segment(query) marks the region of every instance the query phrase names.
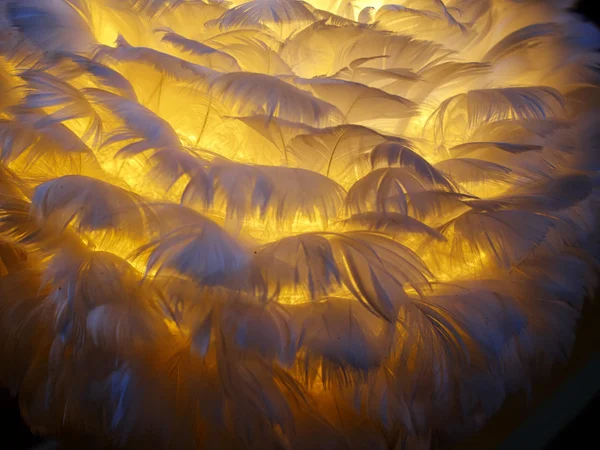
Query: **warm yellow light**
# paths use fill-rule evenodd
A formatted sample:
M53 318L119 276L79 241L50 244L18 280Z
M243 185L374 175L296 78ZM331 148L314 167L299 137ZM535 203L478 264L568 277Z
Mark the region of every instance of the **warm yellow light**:
M170 448L279 448L302 450L318 444L328 448L424 448L433 432L449 432L481 423L497 410L507 390L529 385L530 364L540 352L552 363L569 346L583 295L595 282L589 262L595 254L597 186L597 61L598 31L561 9L560 2L445 0L214 0L24 0L0 5L0 357L11 364L0 365L0 383L21 391L21 407L34 429L55 432L61 427L127 440L156 435Z

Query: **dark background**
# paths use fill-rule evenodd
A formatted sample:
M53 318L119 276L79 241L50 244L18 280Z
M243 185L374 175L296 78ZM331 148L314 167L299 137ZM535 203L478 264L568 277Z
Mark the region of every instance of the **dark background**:
M584 311L583 320L571 364L567 367L559 367L553 381L549 381L541 384L539 390L550 395L580 367L584 365L590 353L600 351L600 334L597 329L600 324L600 306L597 301L587 307ZM34 448L43 443L42 439L30 433L27 427L21 419L18 407L18 401L10 395L8 391L0 388L0 449L7 450L26 450ZM600 415L600 398L592 399L588 405L553 441L545 450L559 450L576 448L584 442L595 442L597 438L598 419ZM509 428L523 420L523 413L515 415L512 411L521 410L527 406L522 403L522 399L513 399L500 412L479 438L473 440L472 446L481 450L491 450L495 448L494 439L495 435L504 432L495 430ZM600 26L600 0L582 0L576 5L575 10ZM2 361L1 364L10 364L10 361Z
M598 0L580 0L574 9L585 16L590 20L596 23L596 24L600 24L600 12L599 14L600 6Z
M577 417L577 418L566 427L562 431L545 450L563 450L577 448L585 448L589 446L594 447L592 443L597 441L598 418L600 418L600 396L596 396ZM580 330L579 341L585 339L586 341L591 340L594 354L600 350L600 332L597 330L600 325L600 305L598 304L600 300L596 299L595 304L589 306L588 311L591 317L588 322L581 325L584 327L589 327L589 329ZM580 0L575 8L576 11L595 23L600 26L600 0ZM576 354L573 358L577 358Z

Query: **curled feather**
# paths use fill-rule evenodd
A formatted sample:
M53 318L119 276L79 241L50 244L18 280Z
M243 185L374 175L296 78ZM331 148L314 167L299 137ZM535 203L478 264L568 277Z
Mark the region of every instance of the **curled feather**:
M143 342L158 336L161 328L158 312L151 302L147 292L140 289L136 272L124 261L110 253L84 251L75 253L67 252L60 253L53 258L52 263L43 275L42 283L50 287L49 299L57 306L55 328L65 339L75 337L82 329L98 345L125 349L133 342Z
M337 183L319 174L307 170L272 166L246 165L220 159L212 162L208 175L213 182L216 203L224 206L228 219L239 219L258 213L262 218L271 213L276 222L292 221L298 216L304 216L314 220L318 218L325 224L336 215L342 204L344 191ZM184 203L186 198L184 193Z
M82 176L66 176L43 183L35 189L32 199L31 210L39 222L49 224L61 230L70 225L76 228L80 232L99 230L105 230L113 232L127 232L133 234L143 232L150 212L145 207L141 198L126 189L93 178Z
M487 257L501 267L507 269L523 260L533 252L544 240L550 229L554 226L555 220L551 217L526 211L513 210L483 212L471 211L464 213L441 228L442 234L448 238L452 245L452 255L459 261L465 261L473 257L480 262Z
M211 87L218 96L238 114L243 115L263 115L316 126L328 123L338 121L340 113L335 107L315 97L308 93L274 77L255 73L250 74L238 72L223 75L219 77L212 83Z
M310 22L314 20L312 15L303 3L287 0L267 0L265 1L253 0L233 8L222 15L217 22L218 26L223 29L240 28L259 28L263 25L287 23Z
M218 285L222 283L225 277L242 269L248 262L248 257L245 250L214 222L199 214L193 214L192 219L184 225L174 227L140 248L134 254L134 258L144 258L146 262L146 273L155 276L159 275L163 272L167 273L172 272L187 276L201 284Z
M39 120L36 125L42 127L75 119L88 119L87 128L81 139L85 141L91 138L97 141L102 130L101 120L94 107L82 92L65 82L44 72L29 71L21 75L31 91L28 95L24 107L29 108L51 108L55 110Z
M343 234L307 234L286 238L268 245L257 255L257 264L264 274L273 280L277 289L283 285L301 289L315 299L326 295L341 283L348 290L371 311L391 322L397 313L400 305L407 299L403 286L407 282L419 291L422 284L427 284L428 269L412 251L382 234L363 232L350 232Z
M427 125L433 127L435 139L441 143L447 141L453 142L457 139L463 138L483 124L509 119L523 120L542 119L558 117L564 112L564 101L560 93L554 89L543 87L485 89L472 91L449 98L443 102L429 119ZM466 114L466 120L458 127L449 127L450 122L462 114Z

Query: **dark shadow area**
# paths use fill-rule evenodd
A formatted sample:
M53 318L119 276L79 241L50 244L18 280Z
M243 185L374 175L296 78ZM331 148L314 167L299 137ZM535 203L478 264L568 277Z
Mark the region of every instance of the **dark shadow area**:
M9 391L5 389L0 389L0 434L3 444L0 445L0 448L8 450L25 450L36 446L43 442L43 439L32 434L27 426L22 419L18 407L18 400L10 395Z
M567 364L556 365L548 376L537 379L533 384L533 391L530 400L523 394L510 396L497 414L475 435L465 441L454 446L453 450L491 450L503 445L508 438L521 427L535 414L550 416L554 413L545 409L546 402L566 387L577 376L586 368L591 360L600 356L600 302L598 298L594 300L586 302L578 328L577 335L572 354ZM600 410L600 400L598 398L579 413L563 430L552 430L556 434L547 448L553 450L574 448L569 436L573 436L578 430L583 433L591 433L591 424L595 417L594 412ZM523 446L511 447L511 450L531 450L529 444L522 439ZM526 432L539 433L540 429L533 426ZM569 409L571 404L560 404L559 408ZM600 379L594 381L600 385ZM543 427L543 418L537 422L542 422Z
M598 419L600 416L600 397L596 397L593 401L591 401L572 423L571 423L554 439L552 443L545 448L545 450L556 450L573 449L576 442L593 442L597 439Z
M600 5L598 4L597 0L581 0L575 6L574 10L587 18L597 24L600 24L600 13L597 11L600 9Z

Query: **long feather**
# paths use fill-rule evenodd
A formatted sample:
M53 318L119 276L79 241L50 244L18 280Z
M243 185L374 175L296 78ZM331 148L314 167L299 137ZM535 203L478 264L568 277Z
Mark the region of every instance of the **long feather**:
M5 6L8 18L14 27L18 29L37 46L44 51L54 52L59 51L85 52L91 50L95 44L95 40L87 24L70 3L62 0L26 0L24 1L7 1Z
M103 181L83 176L66 176L43 183L35 189L32 199L32 212L41 223L50 224L60 230L70 225L74 227L80 232L103 230L135 234L144 232L150 213L145 207L141 198L125 189Z
M370 310L389 321L393 321L401 304L407 300L403 285L407 282L421 292L421 285L428 283L429 271L423 263L412 251L382 234L365 232L349 232L344 234L306 234L283 239L267 246L258 254L256 263L265 274L274 279L276 289L286 286L303 289L313 298L319 298L330 292L341 283L347 289Z
M366 317L358 313L361 307L355 300L339 298L328 298L323 301L308 305L299 305L289 311L294 315L294 321L300 329L305 330L302 334L302 345L306 347L309 353L308 357L321 356L331 363L343 367L349 366L361 370L368 370L377 367L381 362L381 350L378 346L377 331L378 323L375 316L371 315ZM323 364L323 370L327 366Z
M2 151L0 155L5 164L16 165L27 168L30 176L40 176L39 170L47 177L51 174L58 176L69 174L93 173L100 170L98 162L91 149L74 133L63 124L51 124L41 127L39 126L40 120L45 120L45 115L33 115L29 116L21 116L19 121L0 120L0 141L2 145Z
M314 20L312 15L302 3L288 0L269 0L263 1L253 0L233 8L221 16L217 23L219 27L223 29L238 28L251 28L256 27L260 28L263 25L286 23L304 22L309 23Z
M212 162L209 172L215 194L215 203L224 205L228 219L239 220L257 213L262 217L272 214L272 218L279 222L292 221L300 215L306 216L312 220L318 218L325 224L336 216L342 204L344 191L337 183L319 174L304 169L300 169L272 166L246 165L221 159ZM188 201L184 194L184 202Z
M512 195L508 195L496 198L481 200L475 200L464 202L473 208L490 210L501 209L514 209L525 210L535 212L549 212L567 209L584 200L591 194L593 185L588 175L578 174L564 176L555 180L551 180L541 183L537 186L531 186L524 192L516 192Z
M476 90L449 98L442 103L428 121L428 126L433 127L435 139L441 143L447 140L453 140L460 137L464 138L475 129L483 124L508 119L544 119L559 116L564 109L564 102L560 93L553 89L544 87L522 87L517 88L511 88ZM467 113L467 120L461 128L451 130L447 125L456 115Z
M383 232L387 234L401 238L403 234L408 234L412 233L428 235L439 240L447 239L438 231L430 227L416 219L407 215L399 213L389 213L367 212L353 215L348 219L343 222L346 224L360 226L369 230L373 230Z
M347 208L354 213L360 213L370 211L407 213L409 202L413 195L432 190L437 187L444 191L448 185L448 181L442 177L443 183L439 186L411 171L401 167L376 169L359 180L349 189L346 201Z
M385 135L364 126L350 124L310 131L310 133L300 133L289 142L289 149L294 158L302 166L321 173L338 180L348 173L348 169L354 165L377 146L387 141L402 143L407 141L400 138Z
M327 78L314 78L307 80L295 78L294 82L299 86L307 86L319 98L337 107L343 115L346 123L359 123L373 120L371 111L378 111L377 118L385 119L390 118L399 119L412 116L415 112L415 108L412 102L401 97L389 94L381 90L352 82Z
M249 258L245 250L214 222L199 214L190 214L190 220L184 225L174 227L149 243L139 248L135 253L136 258L146 258L146 272L151 275L160 275L163 271L167 274L171 271L187 276L201 284L220 284L230 274L242 269L248 262Z
M487 212L471 211L464 213L444 226L441 231L451 241L453 257L462 262L473 257L480 262L485 258L489 258L499 266L507 269L521 261L538 247L542 243L551 227L553 227L555 220L551 217L526 211L512 210L492 211Z
M66 339L75 338L81 329L94 340L97 345L115 348L126 348L128 344L139 340L140 343L158 336L161 325L156 307L151 302L147 294L140 289L136 272L124 261L109 253L84 251L75 253L69 252L58 253L52 260L52 264L42 276L42 284L50 287L49 300L56 305L56 316L55 323L56 331ZM107 279L112 281L106 284Z
M241 70L235 58L222 51L213 48L200 42L187 38L167 29L160 29L164 33L161 41L170 43L183 51L192 54L198 60L200 64L220 72L228 72Z
M220 76L210 85L217 95L239 115L258 115L263 114L267 116L316 126L339 121L341 113L332 105L323 101L300 89L274 77L256 73L249 73L235 72Z
M123 36L119 36L116 48L110 47L100 47L96 54L96 58L102 61L131 62L138 62L148 66L160 73L178 80L199 83L204 83L208 82L216 76L219 72L211 69L147 47L138 47L132 46L127 42Z
M27 97L24 107L35 109L50 108L55 110L38 121L37 126L42 127L75 119L88 119L87 129L81 138L85 141L91 139L94 143L98 140L102 131L101 119L91 103L82 92L65 82L44 72L28 71L20 76L27 82L28 88L32 90Z
M91 99L107 109L124 122L127 128L115 132L103 145L107 145L127 139L138 138L144 138L144 148L139 144L135 147L129 146L121 152L135 154L150 148L159 149L169 148L174 149L181 149L181 143L176 133L166 121L138 103L106 91L90 88L86 92Z
M104 89L114 89L115 93L134 101L136 100L136 95L130 81L117 71L105 65L84 56L64 52L53 55L48 64L51 66L58 66L59 75L62 79L80 76L87 76L93 78L98 84L97 88ZM75 67L63 67L63 63L73 63Z

